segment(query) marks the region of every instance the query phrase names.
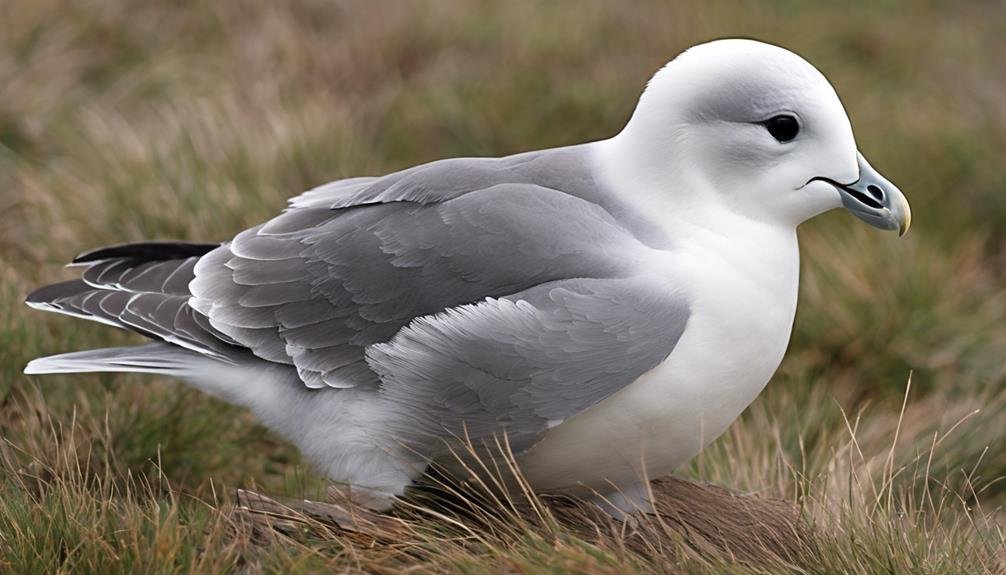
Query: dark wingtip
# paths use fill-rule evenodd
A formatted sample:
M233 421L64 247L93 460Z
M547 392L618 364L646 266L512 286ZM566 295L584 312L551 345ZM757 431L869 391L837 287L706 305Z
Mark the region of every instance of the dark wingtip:
M75 279L47 285L37 289L30 293L26 298L25 303L29 304L39 304L50 303L57 299L75 295L89 290L93 288L80 279Z
M116 258L136 258L148 261L187 258L193 256L202 256L221 245L217 243L192 243L172 241L164 241L162 242L153 242L131 243L107 246L85 252L75 257L71 263L76 264L93 262Z

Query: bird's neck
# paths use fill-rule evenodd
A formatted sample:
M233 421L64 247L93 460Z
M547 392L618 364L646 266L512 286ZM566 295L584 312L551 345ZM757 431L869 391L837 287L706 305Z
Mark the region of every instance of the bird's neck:
M615 138L594 143L594 164L596 175L612 193L616 194L660 229L668 240L667 245L672 249L725 260L729 265L766 285L779 284L794 295L799 271L799 255L795 225L764 221L750 217L720 202L710 183L673 158L650 158L651 151L634 145L624 132Z
M718 193L713 183L693 167L698 163L688 155L688 146L675 146L670 142L654 145L643 145L640 141L654 140L653 134L639 135L631 123L624 131L612 138L592 143L593 166L596 178L609 190L640 213L646 214L663 229L668 238L693 238L697 235L730 239L745 242L757 237L771 236L784 241L795 240L796 223L768 221L753 217L723 200L726 194ZM673 154L663 154L658 150L680 150Z

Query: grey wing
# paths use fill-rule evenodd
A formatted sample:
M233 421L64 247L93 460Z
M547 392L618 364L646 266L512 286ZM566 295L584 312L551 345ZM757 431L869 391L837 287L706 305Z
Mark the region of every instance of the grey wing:
M367 346L387 341L414 319L490 297L504 297L552 281L579 277L594 278L624 277L638 266L634 260L646 248L601 206L549 186L500 180L529 178L518 172L521 165L543 165L540 156L536 161L499 159L447 161L377 179L360 179L319 188L292 202L292 208L270 222L243 232L230 243L202 257L196 265L190 303L217 330L266 360L293 365L308 387L348 387L380 384L363 357ZM584 177L575 171L567 173L571 182Z
M504 430L515 452L527 448L547 429L599 403L663 361L670 354L684 330L690 313L686 299L646 276L621 279L576 279L553 282L511 296L458 307L429 317L418 318L388 342L370 346L366 359L384 382L380 391L408 416L409 428L393 430L401 441L432 449L445 436L480 438Z
M207 318L190 307L188 285L193 278L193 270L200 256L217 248L220 244L189 244L165 242L149 242L107 247L77 256L72 265L86 267L81 278L49 285L32 292L25 302L32 307L96 321L136 332L153 339L161 340L227 362L238 362L247 355L247 351L210 325Z

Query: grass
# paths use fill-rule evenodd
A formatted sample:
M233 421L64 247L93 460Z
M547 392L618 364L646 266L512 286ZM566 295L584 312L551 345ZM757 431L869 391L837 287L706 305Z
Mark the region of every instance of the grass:
M216 2L11 2L0 5L0 570L15 573L81 572L394 571L406 566L434 572L612 572L1003 573L1006 488L1006 185L1006 112L999 103L1006 84L999 57L1006 49L1001 9L992 3L889 2L834 3L760 2L618 4L602 2L277 3L253 0ZM691 43L723 36L751 36L785 45L808 57L834 82L851 115L861 149L913 202L916 226L902 241L867 228L844 214L830 214L804 226L801 301L790 352L768 390L723 437L680 473L745 492L791 500L814 528L810 552L749 560L678 537L659 547L633 547L631 534L595 536L556 517L436 518L422 512L407 516L408 532L393 542L367 542L305 519L295 531L268 535L233 508L235 487L298 498L322 497L325 483L247 415L171 382L135 376L24 377L20 369L33 356L127 341L104 328L29 311L21 302L32 286L66 277L60 266L79 251L102 244L153 238L220 240L277 212L290 194L341 176L380 173L445 156L502 154L605 137L620 128L651 72ZM642 525L644 540L665 541L660 525Z

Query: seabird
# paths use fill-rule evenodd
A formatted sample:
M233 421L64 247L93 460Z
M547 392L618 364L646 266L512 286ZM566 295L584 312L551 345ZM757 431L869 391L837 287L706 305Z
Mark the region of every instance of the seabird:
M502 157L444 159L386 175L337 180L293 197L284 213L221 244L154 242L104 247L75 258L82 277L40 288L28 297L27 305L117 326L151 338L150 344L60 354L31 361L28 374L115 371L167 374L223 400L250 409L263 423L292 442L352 497L375 509L385 509L461 436L475 442L505 436L526 480L538 492L592 493L614 513L648 509L645 480L669 473L719 436L762 390L785 355L797 305L799 259L796 226L816 215L840 206L877 228L906 232L912 216L905 196L858 153L849 119L833 87L817 69L791 51L755 41L731 39L704 43L680 54L651 78L624 130L605 140Z

